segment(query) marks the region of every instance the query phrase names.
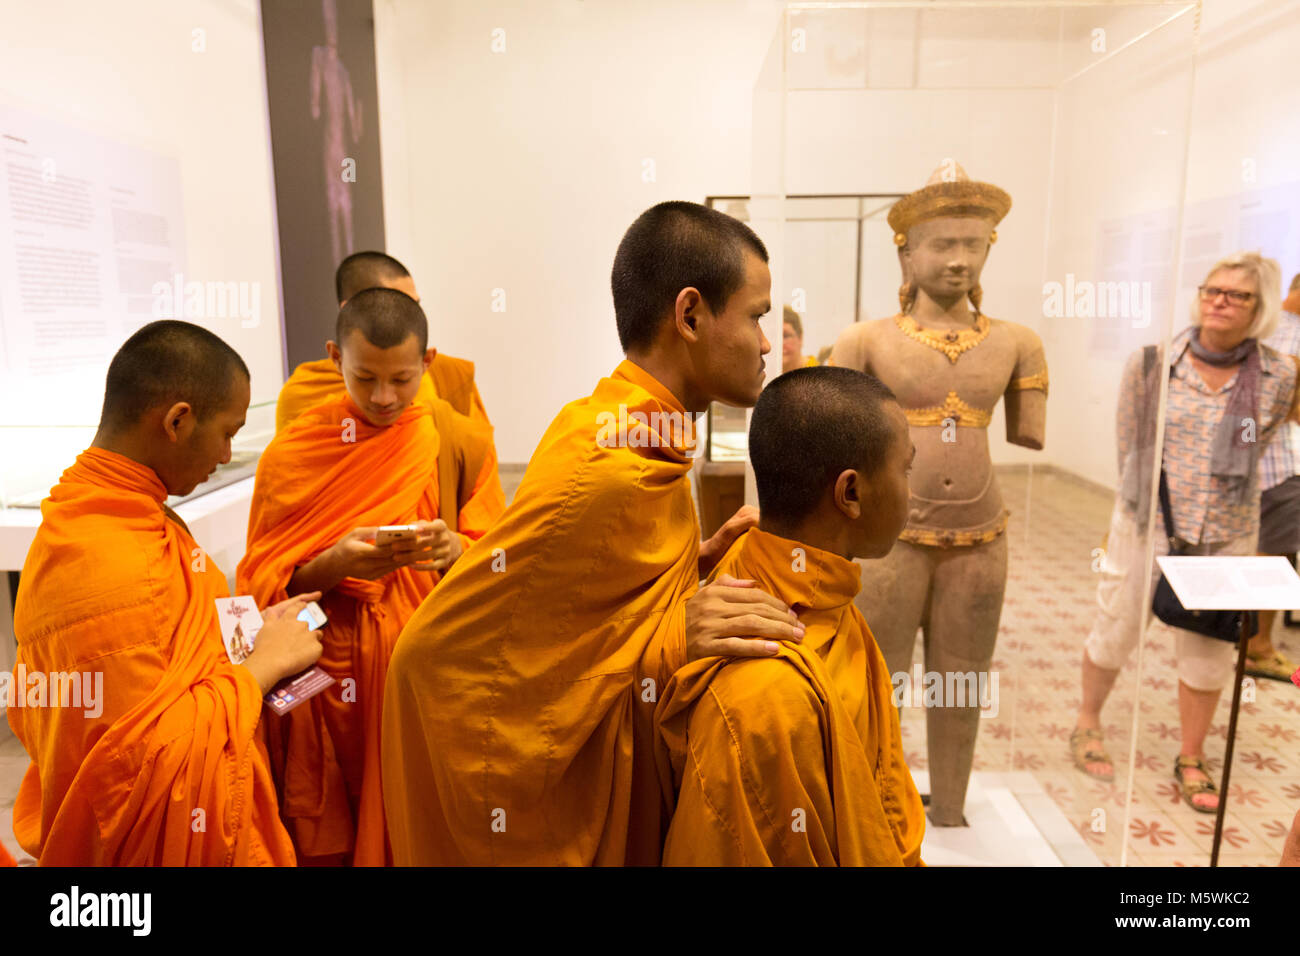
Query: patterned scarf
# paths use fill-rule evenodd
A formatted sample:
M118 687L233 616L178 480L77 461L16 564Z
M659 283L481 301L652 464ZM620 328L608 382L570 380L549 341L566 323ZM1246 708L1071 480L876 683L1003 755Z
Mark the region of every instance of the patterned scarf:
M1213 351L1202 344L1199 335L1200 329L1195 329L1187 344L1195 357L1212 366L1223 368L1241 365L1236 380L1229 393L1225 410L1216 430L1212 446L1211 473L1218 477L1242 479L1237 486L1240 502L1245 500L1258 459L1258 395L1261 370L1260 351L1256 338L1247 338L1234 348L1224 352Z

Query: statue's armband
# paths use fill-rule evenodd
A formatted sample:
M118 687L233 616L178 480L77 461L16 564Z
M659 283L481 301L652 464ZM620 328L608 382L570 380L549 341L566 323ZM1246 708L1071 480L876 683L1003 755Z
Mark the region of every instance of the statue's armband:
M1006 415L1007 440L1011 443L1041 451L1045 442L1046 404L1049 382L1047 366L1040 346L1030 361L1019 363L1015 372L1020 373L1025 367L1038 369L1030 374L1017 374L1009 383L1004 395Z

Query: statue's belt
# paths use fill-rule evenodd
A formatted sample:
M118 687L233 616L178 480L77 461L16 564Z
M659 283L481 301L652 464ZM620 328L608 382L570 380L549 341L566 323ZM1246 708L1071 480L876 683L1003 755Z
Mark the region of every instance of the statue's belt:
M1009 518L1009 511L1004 509L996 518L979 526L958 529L917 526L909 525L900 535L899 540L919 545L944 548L957 547L967 547L991 542L1005 531Z

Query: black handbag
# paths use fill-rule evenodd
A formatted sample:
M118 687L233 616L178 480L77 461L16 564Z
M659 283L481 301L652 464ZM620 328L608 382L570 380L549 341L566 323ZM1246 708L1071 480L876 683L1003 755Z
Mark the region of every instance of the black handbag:
M1189 610L1184 607L1165 576L1162 572L1153 595L1152 608L1155 616L1169 626L1184 629L1215 639L1236 643L1241 637L1243 617L1247 618L1250 637L1258 630L1258 611L1202 610ZM1183 552L1177 547L1165 472L1161 469L1159 495L1165 530L1169 543L1169 554L1174 556Z

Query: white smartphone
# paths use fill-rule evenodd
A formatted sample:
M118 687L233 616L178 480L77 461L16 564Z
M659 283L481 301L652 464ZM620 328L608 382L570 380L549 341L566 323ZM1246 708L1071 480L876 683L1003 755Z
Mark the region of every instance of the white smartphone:
M306 622L310 630L316 630L325 625L328 619L323 611L315 601L308 603L300 612L297 616L297 619Z
M383 526L377 529L375 541L376 545L384 545L402 541L414 541L419 533L415 525L395 525L393 526Z

